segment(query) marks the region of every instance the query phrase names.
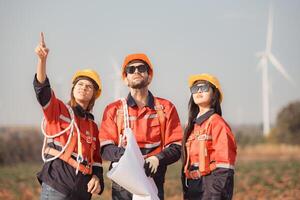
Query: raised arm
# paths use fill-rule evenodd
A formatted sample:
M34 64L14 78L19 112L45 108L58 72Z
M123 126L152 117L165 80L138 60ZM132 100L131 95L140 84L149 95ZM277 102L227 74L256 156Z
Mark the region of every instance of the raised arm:
M44 82L46 79L46 62L49 51L49 50L46 46L44 37L44 33L42 31L40 34L40 41L36 48L35 47L35 51L38 57L37 72L37 79L40 83L44 83Z

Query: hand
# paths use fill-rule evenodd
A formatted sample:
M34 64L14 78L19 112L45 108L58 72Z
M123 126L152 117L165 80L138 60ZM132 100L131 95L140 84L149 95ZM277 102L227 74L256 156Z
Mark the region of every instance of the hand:
M43 31L42 33L41 31L40 36L40 42L36 48L35 47L35 51L41 61L46 61L48 53L49 53L49 49L47 48L45 43Z
M148 177L151 176L152 178L157 171L159 164L159 159L155 156L151 156L147 158L146 159L144 165L145 172Z
M99 179L96 175L93 175L87 186L88 186L88 190L86 190L92 194L97 194L101 191L101 187Z

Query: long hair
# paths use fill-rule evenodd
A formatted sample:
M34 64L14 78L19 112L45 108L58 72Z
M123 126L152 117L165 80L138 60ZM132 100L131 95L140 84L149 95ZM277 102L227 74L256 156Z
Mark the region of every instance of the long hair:
M192 132L194 127L194 121L200 111L199 106L196 104L195 103L193 99L193 95L192 93L189 100L188 109L188 121L186 126L184 130L184 134L182 142L182 158L183 168L187 160L187 152L185 144L186 144L188 138ZM213 91L211 100L210 104L210 108L215 110L214 111L214 112L219 115L222 116L222 112L220 102L220 93L219 91L214 85L207 81L198 81L194 84L204 83L207 84L211 87Z
M74 88L76 84L79 80L83 79L90 80L88 81L92 82L94 90L93 91L93 95L86 109L86 111L91 112L94 106L96 98L96 94L98 89L98 85L96 84L94 80L93 80L88 77L78 77L75 81L74 79L73 85L71 90L70 99L68 103L71 107L74 107L78 105L78 104L75 99L74 94L73 95Z

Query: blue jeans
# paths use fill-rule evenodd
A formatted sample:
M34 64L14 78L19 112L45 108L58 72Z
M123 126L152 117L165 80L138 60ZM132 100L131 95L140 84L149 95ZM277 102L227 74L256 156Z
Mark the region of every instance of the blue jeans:
M44 183L42 183L41 197L40 200L65 200L67 199L67 195L63 194L60 192L59 192L48 185Z

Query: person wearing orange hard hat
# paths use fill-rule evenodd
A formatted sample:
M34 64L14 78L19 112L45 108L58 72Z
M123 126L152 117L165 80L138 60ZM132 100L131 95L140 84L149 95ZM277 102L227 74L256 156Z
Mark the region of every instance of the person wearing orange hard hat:
M182 176L183 192L184 199L189 200L211 199L226 200L232 199L233 192L234 170L234 166L236 158L236 144L234 136L229 126L222 117L221 103L224 97L220 84L217 78L210 74L197 74L189 77L188 82L191 94L188 109L188 123L184 131L182 150L183 170Z
M170 101L162 98L156 97L149 91L148 87L152 80L153 76L153 65L145 54L139 53L137 54L131 54L126 57L122 66L122 78L128 87L130 91L126 99L123 99L124 105L128 107L129 123L138 145L145 159L144 165L145 173L148 177L152 177L158 189L158 197L162 200L164 199L164 182L167 166L179 160L181 155L181 148L182 130L176 108ZM124 129L123 116L124 116L122 100L118 100L106 106L102 119L99 137L100 137L101 151L102 158L112 162L110 163L118 162L124 153L127 139L123 139ZM127 200L132 199L132 194L113 181L112 186L112 200L119 200L117 199Z
M65 104L55 96L54 92L51 88L49 80L46 74L46 62L49 50L46 46L43 33L41 33L41 40L35 50L38 57L37 71L33 83L37 99L42 107L44 118L42 122L41 128L44 135L44 141L42 151L42 157L44 164L42 170L38 173L37 177L42 186L41 193L41 200L53 199L60 200L74 199L87 200L91 199L92 194L101 194L104 188L102 161L99 153L100 145L98 137L98 128L91 113L96 99L100 96L102 90L101 81L98 73L93 70L89 69L80 70L75 73L72 79L72 85L70 101Z

